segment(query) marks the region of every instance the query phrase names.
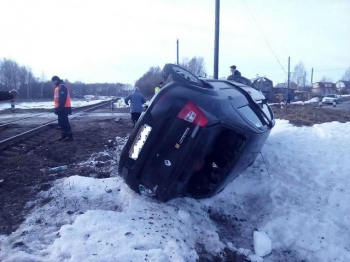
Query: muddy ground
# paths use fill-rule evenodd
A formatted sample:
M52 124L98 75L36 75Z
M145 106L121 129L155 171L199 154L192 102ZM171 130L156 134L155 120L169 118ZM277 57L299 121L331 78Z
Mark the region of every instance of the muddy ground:
M105 178L110 176L112 156L115 149L116 137L126 137L132 129L130 118L115 119L107 117L103 119L96 119L78 118L71 122L75 140L72 142L65 143L54 140L60 135L57 129L57 137L53 137L52 140L47 141L28 154L15 157L1 163L0 176L0 216L0 234L7 235L16 230L23 221L26 215L32 209L25 204L36 197L37 193L43 190L48 190L51 186L52 181L62 177L66 177L79 174L99 178ZM350 121L350 110L338 110L318 108L300 108L294 108L274 109L275 117L277 118L290 120L292 124L300 126L304 125L308 126L325 122L337 121L344 122ZM97 160L95 166L80 166L79 163L87 161L91 155L108 149L111 153L111 156L105 156ZM47 171L47 167L57 167L58 166L67 165L68 169L64 172L60 172L54 175ZM226 261L245 261L228 249L226 251ZM222 261L222 257L213 258L207 259L208 254L200 254L202 255L199 261ZM127 110L122 108L121 113Z
M4 180L0 183L0 234L9 234L17 229L28 211L25 207L27 201L34 198L39 191L44 190L48 190L51 186L50 182L59 178L76 174L92 175L96 177L109 177L109 173L101 166L98 168L79 166L77 164L88 159L93 153L102 151L109 148L113 150L113 145L117 136L124 137L131 131L132 126L130 119L123 119L117 122L113 119L95 119L95 120L79 118L71 122L72 128L74 135L74 141L65 143L54 140L60 136L59 130L57 130L57 137L53 137L51 141L47 141L28 154L15 157L1 163L0 180ZM51 175L46 168L61 166L66 164L68 167L67 171L57 173L57 175ZM106 165L107 160L106 157L96 164Z
M298 126L311 126L315 124L319 124L327 122L338 121L342 123L350 121L350 110L343 110L339 109L311 107L312 108L305 108L301 106L294 106L296 107L273 108L275 118L289 120L291 124Z

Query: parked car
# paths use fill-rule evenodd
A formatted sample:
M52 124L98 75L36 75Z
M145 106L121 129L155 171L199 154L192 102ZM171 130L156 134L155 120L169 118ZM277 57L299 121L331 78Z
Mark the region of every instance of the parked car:
M183 68L172 64L166 64L162 72L163 77L166 81L166 85L153 97L149 106L141 116L122 151L119 161L118 171L130 188L139 193L156 197L162 201L166 201L179 196L187 196L195 198L203 198L210 197L218 193L244 170L253 163L266 141L275 122L273 113L261 92L249 86L234 80L224 80L200 79Z
M329 104L333 104L334 102L337 103L339 102L339 96L336 94L330 94L326 95L324 98L323 96L322 103Z

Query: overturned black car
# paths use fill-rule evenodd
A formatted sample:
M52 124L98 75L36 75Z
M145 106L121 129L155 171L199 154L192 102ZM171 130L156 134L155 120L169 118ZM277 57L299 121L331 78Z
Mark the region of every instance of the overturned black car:
M218 193L244 170L253 163L268 137L275 123L273 114L261 92L243 83L244 78L229 80L200 79L191 73L176 65L168 64L163 69L162 74L167 83L153 98L147 110L141 116L130 136L120 156L118 171L130 188L139 193L153 196L161 200L166 201L179 196L187 196L195 198L203 198L210 197Z

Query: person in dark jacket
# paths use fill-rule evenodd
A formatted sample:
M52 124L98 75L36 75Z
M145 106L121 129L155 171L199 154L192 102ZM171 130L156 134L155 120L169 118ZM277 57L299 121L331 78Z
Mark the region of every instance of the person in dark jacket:
M234 65L233 64L230 68L231 72L231 75L237 76L241 76L241 73L235 68L238 68Z
M3 101L10 100L14 99L17 94L18 96L18 94L17 90L13 89L9 91L0 91L0 101Z
M146 101L146 98L140 92L138 87L135 87L133 92L126 97L125 98L124 100L126 105L129 105L129 100L131 104L130 107L131 119L133 123L133 127L134 127L140 116L143 110L143 105Z
M291 98L291 94L289 90L286 97L286 106L290 106Z
M72 113L70 96L69 87L57 76L53 76L51 80L53 82L55 87L54 92L54 112L58 117L58 123L61 129L61 138L58 139L65 142L73 141L73 137L70 124L68 119L68 115Z

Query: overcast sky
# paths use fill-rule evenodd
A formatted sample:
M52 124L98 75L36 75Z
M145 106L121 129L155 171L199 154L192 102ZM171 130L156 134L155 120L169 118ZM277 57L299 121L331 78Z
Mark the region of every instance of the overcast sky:
M32 69L36 77L44 75L48 79L55 74L72 82L81 81L86 83L103 82L120 82L133 84L152 66L161 66L176 62L176 39L180 40L180 62L184 57L203 56L208 75L213 75L215 0L29 0L0 0L0 58L9 58ZM319 81L324 75L335 82L341 78L350 64L350 0L221 0L219 77L229 76L229 66L235 64L245 77L252 78L257 74L267 76L276 83L284 81L287 77L288 57L291 56L291 71L299 61L303 61L310 74L314 67L314 81Z

